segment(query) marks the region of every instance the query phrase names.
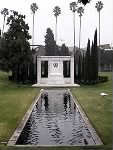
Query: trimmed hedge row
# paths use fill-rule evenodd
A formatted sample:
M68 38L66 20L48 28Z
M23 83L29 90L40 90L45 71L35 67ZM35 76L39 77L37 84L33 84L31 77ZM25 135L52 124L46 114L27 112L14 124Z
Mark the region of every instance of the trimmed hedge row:
M87 80L89 81L81 80L76 80L75 83L86 85L92 85L106 82L108 81L108 76L98 76L97 80Z

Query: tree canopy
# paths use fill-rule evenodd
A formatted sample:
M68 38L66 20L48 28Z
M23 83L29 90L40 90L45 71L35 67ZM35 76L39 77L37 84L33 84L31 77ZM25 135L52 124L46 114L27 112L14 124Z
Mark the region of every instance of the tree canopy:
M25 23L25 15L22 15L20 14L16 11L12 11L12 13L7 19L7 24L9 27L8 31L4 33L1 39L0 59L0 63L1 69L7 71L11 70L13 74L17 81L17 76L22 72L22 68L26 65L27 65L29 61L31 58L30 44L29 44L28 40L32 38L31 37L29 33L28 34L29 28L28 24Z
M52 30L49 28L48 27L46 32L45 39L45 43L46 55L49 56L53 56L57 53L55 52L57 48L56 43L54 39L54 36Z

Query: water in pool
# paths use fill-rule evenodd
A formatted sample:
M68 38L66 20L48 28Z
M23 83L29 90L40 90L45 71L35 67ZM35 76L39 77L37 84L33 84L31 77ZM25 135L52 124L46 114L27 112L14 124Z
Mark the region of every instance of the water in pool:
M28 144L33 145L95 145L95 143L78 109L75 104L73 99L69 93L68 90L44 90L41 95L30 116L16 143L18 145L24 145Z

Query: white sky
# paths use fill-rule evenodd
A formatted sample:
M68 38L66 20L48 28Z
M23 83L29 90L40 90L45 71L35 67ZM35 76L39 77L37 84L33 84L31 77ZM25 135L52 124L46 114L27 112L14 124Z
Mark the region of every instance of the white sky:
M58 35L57 40L58 38L57 44L61 45L62 43L61 38L65 44L66 43L67 46L73 46L73 15L69 8L69 4L75 0L2 0L0 3L0 12L3 8L7 8L10 10L15 10L24 15L25 13L26 17L26 23L28 23L30 28L29 32L32 36L32 14L30 9L30 5L33 3L37 3L37 4L39 8L36 13L35 16L35 35L34 44L40 44L45 45L44 41L45 39L44 37L46 33L46 30L49 26L53 31L54 34L55 32L55 18L53 12L52 14L53 8L58 5L61 9L61 13L58 18ZM82 28L81 43L81 47L86 47L88 39L92 40L94 36L94 34L96 27L98 30L98 14L96 8L95 10L95 5L97 1L98 0L92 0L91 3L87 4L84 8L84 13L82 17ZM101 44L109 44L113 43L113 0L100 0L102 1L104 5L102 10L101 11ZM80 45L79 44L79 17L77 13L76 14L76 18L75 22L76 28L76 46ZM1 14L0 16L0 28L2 29L3 20L3 16ZM5 26L5 32L7 28Z

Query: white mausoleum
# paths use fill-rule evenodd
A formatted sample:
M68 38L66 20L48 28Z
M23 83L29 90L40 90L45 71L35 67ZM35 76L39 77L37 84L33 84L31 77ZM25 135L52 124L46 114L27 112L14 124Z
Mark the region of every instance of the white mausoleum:
M74 57L72 56L37 56L37 83L32 86L35 87L41 87L45 86L44 87L48 86L57 87L65 87L76 86L80 86L76 84L74 84Z

